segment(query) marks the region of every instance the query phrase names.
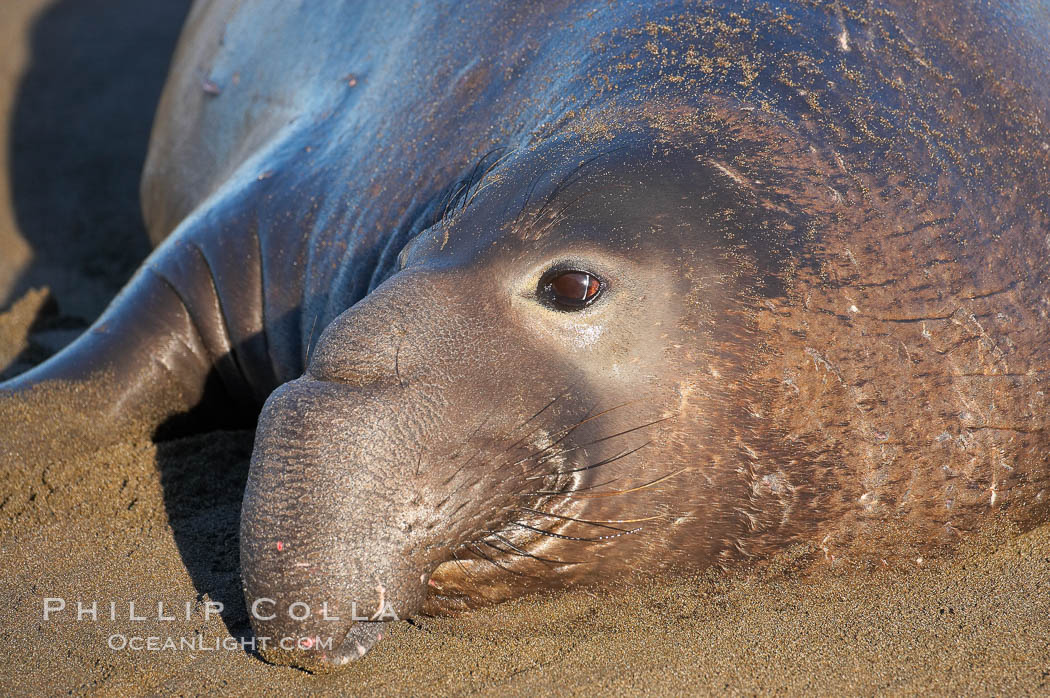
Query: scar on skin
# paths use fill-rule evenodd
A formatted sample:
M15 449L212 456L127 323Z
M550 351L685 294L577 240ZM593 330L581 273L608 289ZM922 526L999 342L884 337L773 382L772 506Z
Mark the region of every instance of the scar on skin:
M721 172L741 186L751 187L750 183L737 172L722 164L713 160L708 161Z

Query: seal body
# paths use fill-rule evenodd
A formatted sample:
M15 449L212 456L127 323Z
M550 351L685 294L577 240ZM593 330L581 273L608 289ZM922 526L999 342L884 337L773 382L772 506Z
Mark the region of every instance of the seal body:
M54 359L4 387L19 394L55 379L92 384L96 432L115 435L129 411L153 426L178 414L260 416L242 517L240 561L257 634L310 640L267 657L321 671L365 654L390 617L498 601L532 589L613 579L633 570L707 566L760 557L796 541L818 544L827 559L893 558L946 545L990 516L1004 513L1026 526L1046 520L1050 483L1046 406L1050 162L1047 34L1050 12L1040 3L913 2L639 3L313 3L261 1L200 3L192 11L159 109L142 187L144 212L158 249L90 333Z

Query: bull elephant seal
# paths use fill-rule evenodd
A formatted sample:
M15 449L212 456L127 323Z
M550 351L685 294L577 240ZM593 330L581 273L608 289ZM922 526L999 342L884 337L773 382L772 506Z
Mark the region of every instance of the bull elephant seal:
M996 513L1030 526L1046 519L1050 470L1047 431L1050 190L1048 11L1034 4L943 1L615 3L230 2L198 3L191 12L158 113L142 189L146 220L159 247L91 331L55 358L3 387L27 397L44 381L75 382L97 438L117 438L130 413L154 426L182 412L260 417L240 528L243 580L258 637L299 639L262 652L271 661L326 671L366 653L390 617L498 601L528 590L610 579L632 570L725 565L810 540L838 559L890 558L941 546Z

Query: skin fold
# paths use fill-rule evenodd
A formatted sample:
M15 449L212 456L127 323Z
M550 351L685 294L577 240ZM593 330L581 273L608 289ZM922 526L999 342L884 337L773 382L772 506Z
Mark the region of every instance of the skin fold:
M378 3L198 2L189 16L159 108L142 183L143 210L156 250L93 328L58 356L0 387L0 399L46 410L42 387L72 384L71 404L89 418L42 426L0 418L4 458L22 468L56 457L56 433L103 445L138 429L163 434L258 421L240 531L242 575L256 635L304 639L296 649L268 648L266 660L327 672L363 655L382 635L384 617L453 611L541 589L610 581L637 571L700 568L758 559L798 541L819 545L826 559L889 560L950 547L963 533L1000 514L1028 527L1046 520L1050 491L1046 407L1050 163L1047 35L1050 12L1039 3L865 2ZM557 295L568 273L592 296L577 305Z

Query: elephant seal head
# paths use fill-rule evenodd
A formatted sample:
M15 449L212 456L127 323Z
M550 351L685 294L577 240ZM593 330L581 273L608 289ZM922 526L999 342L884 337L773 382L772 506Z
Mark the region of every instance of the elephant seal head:
M746 402L735 391L746 384L746 360L755 350L745 308L772 291L770 265L777 263L771 210L742 189L731 171L686 149L634 134L585 146L564 142L490 155L442 200L438 216L402 251L399 271L328 325L313 349L305 375L276 389L262 410L242 514L241 553L245 592L257 636L269 638L265 658L319 672L363 655L382 634L384 620L502 600L530 590L606 579L683 560L711 563L742 536L738 508L753 492L734 473L739 463L723 453L735 432L746 428Z

